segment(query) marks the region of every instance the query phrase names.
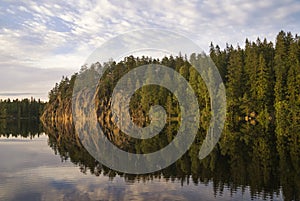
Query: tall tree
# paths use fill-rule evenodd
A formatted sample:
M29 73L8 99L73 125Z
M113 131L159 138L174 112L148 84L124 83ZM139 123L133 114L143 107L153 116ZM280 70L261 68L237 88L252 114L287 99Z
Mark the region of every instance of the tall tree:
M242 97L244 90L243 92L244 87L243 76L243 66L244 68L243 59L243 52L239 47L237 50L233 50L230 54L228 70L228 74L227 79L228 79L227 86L227 93L229 110L234 114L238 113L238 107L240 103L240 98Z

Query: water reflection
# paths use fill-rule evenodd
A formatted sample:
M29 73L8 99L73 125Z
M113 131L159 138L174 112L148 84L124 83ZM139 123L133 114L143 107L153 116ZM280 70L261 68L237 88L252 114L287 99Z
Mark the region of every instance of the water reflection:
M299 200L300 179L299 156L290 148L283 146L273 134L274 129L270 128L266 130L258 125L254 126L243 124L232 127L227 126L220 142L211 154L203 160L198 160L198 151L205 132L200 130L196 140L188 152L179 160L169 167L153 174L141 175L133 175L120 173L112 170L95 161L83 147L74 132L72 125L54 125L44 128L45 136L43 132L42 127L36 123L23 122L22 126L15 128L18 122L6 124L7 130L1 130L0 145L0 200L152 200L249 200L253 199L282 200ZM147 152L152 149L151 142L141 143L131 147L131 151ZM176 124L171 124L165 128L164 133L168 136L177 128ZM160 142L161 147L171 138L165 137L166 142ZM33 125L26 130L24 125ZM24 128L23 132L19 128ZM157 143L156 139L152 143Z
M16 137L20 136L25 137L30 137L39 136L43 131L43 127L39 120L33 119L29 120L25 119L18 119L14 120L0 119L0 136L4 136L8 137L11 136Z
M299 200L300 176L299 154L291 160L291 154L287 152L281 152L275 137L273 128L266 129L258 125L254 126L250 124L242 124L234 127L227 126L220 143L208 157L200 161L198 157L199 148L204 137L205 131L199 131L197 138L195 142L187 153L179 160L167 168L151 174L141 175L133 175L120 173L112 170L102 165L93 159L80 143L74 132L72 126L64 126L54 129L48 128L46 131L49 137L49 144L57 154L58 152L64 161L68 159L80 167L81 172L85 173L89 172L95 176L104 175L112 179L116 177L123 177L126 182L133 183L139 182L146 183L159 179L164 179L164 182L172 181L178 181L183 186L191 184L192 186L203 185L212 185L213 189L213 194L221 196L229 190L231 194L242 194L249 190L250 198L269 199L275 200L280 199L281 192L286 200ZM129 146L126 148L132 152L147 153L156 150L168 143L172 138L172 134L177 127L176 124L170 124L163 130L164 138L141 141L138 144L135 140L135 147ZM112 135L113 129L107 134Z

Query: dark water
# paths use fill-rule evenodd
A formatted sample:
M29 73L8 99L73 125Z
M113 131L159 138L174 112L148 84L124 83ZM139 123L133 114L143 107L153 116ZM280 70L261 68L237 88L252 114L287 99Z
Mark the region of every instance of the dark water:
M275 136L265 131L261 131L258 126L244 127L243 132L230 135L225 131L219 144L209 156L201 161L196 157L198 152L197 143L192 146L189 152L174 164L163 170L152 174L142 175L130 175L116 172L100 164L92 158L76 139L72 127L59 127L55 126L44 128L37 122L22 121L18 122L5 122L1 121L0 156L0 200L6 201L17 200L97 200L264 200L299 200L300 180L299 152L294 153L289 149L279 146L278 140L271 136ZM144 144L140 149L147 149Z

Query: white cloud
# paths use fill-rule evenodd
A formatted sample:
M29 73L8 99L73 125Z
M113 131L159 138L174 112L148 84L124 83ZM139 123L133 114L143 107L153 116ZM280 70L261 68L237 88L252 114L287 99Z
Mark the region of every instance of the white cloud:
M25 12L29 12L29 11L26 7L22 6L17 7L20 9L18 10Z

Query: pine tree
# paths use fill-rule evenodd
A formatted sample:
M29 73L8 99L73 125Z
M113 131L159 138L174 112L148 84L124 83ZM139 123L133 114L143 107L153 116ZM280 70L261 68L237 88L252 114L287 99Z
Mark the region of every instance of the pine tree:
M258 109L261 110L263 109L263 105L268 105L268 101L270 100L269 91L269 79L270 81L269 71L267 67L266 62L262 54L262 52L259 56L259 62L258 67L257 78L255 82L256 84L256 100L258 101L259 105L258 104Z
M227 80L228 78L227 87L227 94L228 100L229 112L232 112L234 115L237 111L238 113L238 108L240 101L240 100L243 95L244 84L243 81L243 51L240 49L236 50L233 50L230 55L229 62L228 71L228 75Z
M288 60L289 69L288 73L287 82L287 92L288 114L289 112L288 119L289 119L291 124L293 125L297 125L300 113L300 73L299 54L299 47L297 43L295 42L296 43L292 43L290 48Z
M286 76L288 68L287 61L288 46L287 42L287 38L285 32L281 31L277 36L276 41L275 54L274 58L274 62L275 80L276 78L274 89L275 99L274 106L275 110L276 126L276 131L279 136L284 135L286 128L287 123L286 121L287 111L286 90Z
M244 66L245 72L244 76L245 82L245 92L246 96L244 96L251 100L247 100L245 101L249 101L253 104L249 105L250 106L249 110L254 110L255 104L254 97L258 96L257 95L256 85L257 77L258 60L257 45L246 40L245 53L245 68Z

